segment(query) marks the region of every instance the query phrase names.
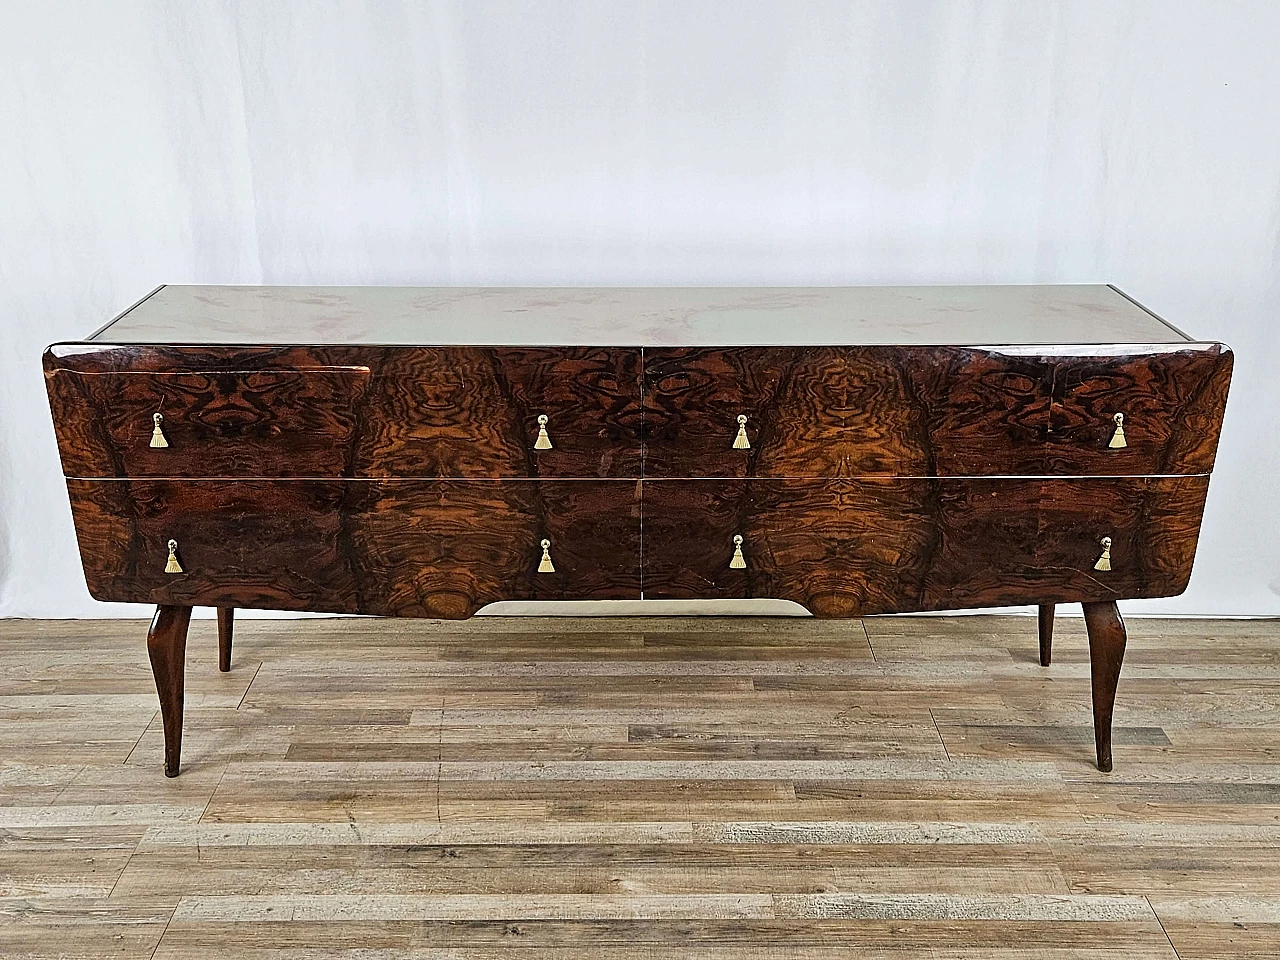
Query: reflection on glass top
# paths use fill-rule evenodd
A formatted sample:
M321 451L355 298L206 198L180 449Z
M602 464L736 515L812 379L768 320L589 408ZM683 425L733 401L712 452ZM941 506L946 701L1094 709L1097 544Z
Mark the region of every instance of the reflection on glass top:
M976 345L1162 343L1185 342L1185 336L1107 285L1006 285L980 286L759 288L499 288L215 286L164 286L93 338L102 343L232 344L603 345Z

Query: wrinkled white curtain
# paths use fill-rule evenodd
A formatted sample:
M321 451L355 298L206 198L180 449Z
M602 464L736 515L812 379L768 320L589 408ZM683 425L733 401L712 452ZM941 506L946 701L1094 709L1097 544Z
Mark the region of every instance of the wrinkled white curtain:
M1280 7L1270 2L865 2L402 0L308 4L255 0L0 2L0 616L96 616L144 611L92 603L84 587L39 367L47 342L81 337L161 282L571 284L1113 281L1183 328L1237 348L1236 376L1192 587L1183 598L1129 606L1132 611L1280 615L1280 368L1273 331L1280 305Z

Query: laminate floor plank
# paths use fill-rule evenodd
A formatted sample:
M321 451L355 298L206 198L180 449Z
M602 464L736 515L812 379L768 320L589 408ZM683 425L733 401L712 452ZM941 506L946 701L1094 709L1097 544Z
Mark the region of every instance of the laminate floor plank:
M1079 618L1058 618L1053 666L1038 667L1034 618L967 616L830 622L802 618L474 619L463 623L332 618L238 621L232 672L218 673L214 622L192 622L181 777L161 776L162 735L141 622L0 621L0 957L35 958L516 958L806 958L1275 960L1280 940L1280 623L1133 620L1116 709L1114 773L1094 769L1087 641Z

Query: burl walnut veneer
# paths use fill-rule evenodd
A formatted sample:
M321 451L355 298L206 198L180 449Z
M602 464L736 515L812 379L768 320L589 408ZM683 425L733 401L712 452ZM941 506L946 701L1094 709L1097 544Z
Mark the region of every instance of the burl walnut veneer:
M1111 769L1111 715L1126 637L1116 600L1176 595L1188 584L1231 373L1232 355L1222 344L1194 342L1110 286L757 289L483 289L162 287L84 342L53 345L44 356L46 381L88 586L95 599L159 605L147 642L161 699L168 776L179 772L185 639L193 604L218 607L220 669L229 670L234 607L463 619L495 600L769 598L795 601L822 618L1038 603L1041 663L1048 664L1054 603L1082 602L1090 639L1098 767Z

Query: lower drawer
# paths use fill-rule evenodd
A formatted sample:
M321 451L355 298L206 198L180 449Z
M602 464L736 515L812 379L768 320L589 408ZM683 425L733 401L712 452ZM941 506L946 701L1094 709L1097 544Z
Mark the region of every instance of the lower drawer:
M462 618L493 601L505 599L637 599L640 595L640 511L636 481L551 481L67 480L89 593L98 600L321 611L399 616ZM170 540L175 542L174 561L182 572L167 572ZM544 539L553 570L540 572Z
M99 600L461 618L496 600L773 598L797 601L818 616L834 617L970 607L1166 596L1182 592L1189 577L1209 478L958 479L546 481L68 480L89 592ZM1106 537L1110 570L1097 570ZM542 570L543 541L553 570Z
M836 617L973 607L1166 596L1184 591L1190 574L1208 482L1208 477L1027 479L683 480L644 482L644 594L650 599L769 598L797 601L818 616ZM1097 570L1105 538L1109 538L1109 570ZM741 537L742 569L734 566L735 537Z

